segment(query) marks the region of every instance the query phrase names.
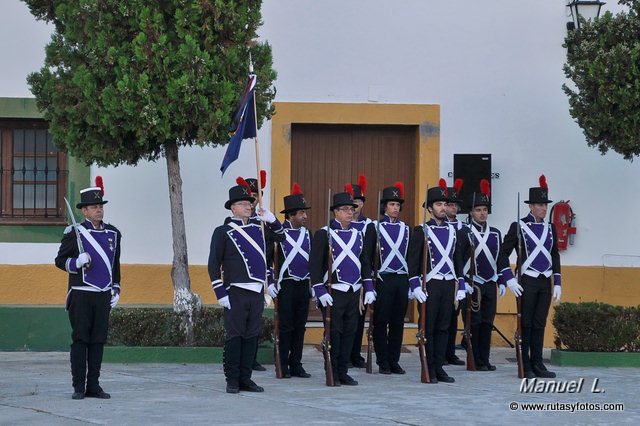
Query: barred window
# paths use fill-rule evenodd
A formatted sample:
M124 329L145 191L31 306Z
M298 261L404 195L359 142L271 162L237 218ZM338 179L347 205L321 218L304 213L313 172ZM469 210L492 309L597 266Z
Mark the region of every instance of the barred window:
M0 180L0 223L9 224L48 224L65 223L64 199L66 192L68 175L66 154L57 150L53 142L53 136L48 132L45 120L32 120L16 119L14 120L0 120Z

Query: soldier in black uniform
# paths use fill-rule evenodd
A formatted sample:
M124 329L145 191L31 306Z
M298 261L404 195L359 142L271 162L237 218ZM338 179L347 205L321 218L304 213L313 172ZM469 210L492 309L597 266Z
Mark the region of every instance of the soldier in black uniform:
M121 235L118 229L103 221L104 210L103 205L107 203L103 198L102 177L96 177L97 186L84 189L80 193L81 202L75 206L82 211L85 219L80 225L66 227L55 262L56 266L69 274L69 284L66 305L72 329L72 343L70 352L73 392L72 399L82 399L86 397L109 399L110 395L99 386L99 379L104 345L107 339L110 309L117 305L120 294L120 249Z
M360 173L357 184L347 184L344 191L349 192L353 191L354 204L356 205L353 217L352 227L361 232L365 236L368 226L373 222L361 212L366 201L365 193L367 186L366 176ZM361 356L361 351L367 307L366 305L360 305L358 320L353 347L351 351L350 360L351 365L356 368L366 368L365 359Z
M463 275L460 252L457 248L457 237L455 228L446 221L446 204L450 201L445 181L441 178L440 187L429 188L426 202L432 218L425 226L417 226L410 241L409 257L410 285L412 291L421 285L421 279L426 281L427 294L426 341L427 359L431 383L444 382L450 383L456 381L443 370L448 338L448 331L455 300L464 300L468 291ZM426 277L422 277L422 262L426 248L428 256ZM428 235L429 247L425 248L425 231ZM454 291L458 283L458 292Z
M539 180L540 186L529 188L529 200L524 201L529 205L530 213L518 222L512 223L499 252L498 269L503 275L508 287L517 297L521 297L522 319L522 359L526 378L555 378L555 373L547 370L542 359L546 321L552 297L551 287L553 283L553 298L559 302L561 295L561 273L560 258L557 246L557 234L554 224L545 221L548 204L552 202L548 197L548 187L545 176L541 175ZM522 282L518 283L510 267L509 256L518 245L518 232L520 232Z
M369 304L375 301L369 258L370 254L366 252L363 234L352 227L352 219L355 205L351 193L344 192L334 194L331 209L335 215L330 224L330 229L324 227L316 232L313 237L310 264L311 279L315 296L321 305L323 316L326 312L325 306L331 305L331 357L334 380L337 385L358 385L357 381L348 375L348 364L357 324L360 287L364 287L365 294L364 303ZM328 277L328 232L331 232L332 272L332 284L330 295L325 284Z
M371 251L374 257L371 261L377 276L376 289L376 301L374 315L373 341L380 374L405 374L405 370L399 365L404 329L404 319L408 304L409 283L408 278L407 252L409 245L410 228L399 217L404 201L404 183L396 182L394 186L384 188L380 202L380 211L381 217L379 221L375 221L368 227L366 240L371 242L375 245L379 245L379 253L374 247Z
M446 209L447 222L450 224L459 232L466 226L456 217L462 205L463 201L461 197L461 191L463 184L463 180L459 178L454 181L454 186L447 188L450 200L447 204ZM455 352L455 343L458 327L458 319L461 308L467 303L468 299L466 299L459 304L457 308L453 309L448 332L448 337L446 357L446 363L453 365L463 365L466 363L458 357Z
M239 391L262 392L263 388L257 385L251 380L252 370L260 329L261 318L264 307L264 286L267 279L267 269L265 239L261 226L250 219L253 199L249 185L243 181L229 190L229 198L224 207L232 211L232 218L215 229L211 240L208 269L214 291L219 303L224 308L225 344L223 361L228 393L238 393ZM257 218L264 223L272 232L282 232L282 225L269 210L263 208Z
M481 191L472 193L468 198L467 203L470 213L471 220L469 226L465 226L459 233L461 252L463 256L464 270L467 280L479 293L478 296L475 292L466 299L464 303L473 303L474 295L480 306L474 309L472 304L471 321L470 327L473 353L477 371L493 371L497 368L489 362L491 338L497 303L497 284L501 284L504 290L504 285L501 274L497 270L497 260L502 238L499 230L488 225L487 220L491 204L489 182L485 178L480 183ZM475 258L475 272L472 283L470 276L472 250ZM464 312L462 318L467 318Z
M304 378L312 377L304 369L301 364L310 296L309 259L311 248L310 234L306 226L307 212L309 208L298 184L294 182L291 194L284 197L284 209L280 212L285 215L284 229L285 239L278 244L277 286L270 283L269 291L272 298L278 297L280 357L283 377L288 378L292 376Z

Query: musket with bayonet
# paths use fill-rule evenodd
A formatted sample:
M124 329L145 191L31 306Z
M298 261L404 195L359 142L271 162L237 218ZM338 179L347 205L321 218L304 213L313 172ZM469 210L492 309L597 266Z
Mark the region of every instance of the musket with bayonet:
M325 308L324 335L322 345L324 358L325 376L325 382L327 386L335 386L331 357L331 305L327 304ZM328 242L327 265L327 291L329 295L331 295L332 273L333 258L332 247L331 218L331 188L328 192L327 219L327 236Z
M83 246L79 229L72 208L65 196L64 199L72 225L71 225L74 229L76 236L79 253L80 254L85 252ZM90 261L82 267L86 268L90 268Z
M372 361L374 326L374 307L375 301L369 305L369 326L367 330L367 348L366 371L367 373L371 374L373 369L372 366ZM378 277L381 261L380 257L381 253L380 246L380 216L379 216L375 226L376 238L376 249L374 255L373 282L374 291L376 290ZM379 208L381 204L381 192L378 190L378 199L377 208Z
M428 366L426 351L426 300L420 304L420 314L419 327L417 335L418 344L421 367L421 383L431 383ZM422 268L421 286L424 294L427 294L426 283L427 268L429 245L429 240L427 228L427 221L426 217L427 211L428 185L425 194L425 200L423 210L423 218L424 248L424 254L422 260Z
M517 325L514 340L516 351L516 357L518 373L519 378L525 378L523 359L522 356L522 314L521 297L516 295L517 315ZM520 222L520 194L518 191L518 200L516 224L517 236L517 259L516 263L517 281L519 285L521 285L522 273L522 238L521 234L522 232Z

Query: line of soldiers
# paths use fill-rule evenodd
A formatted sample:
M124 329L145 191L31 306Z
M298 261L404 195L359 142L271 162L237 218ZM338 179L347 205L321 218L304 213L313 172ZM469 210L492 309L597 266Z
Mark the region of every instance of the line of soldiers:
M549 202L547 180L541 175L539 186L529 189L529 214L512 224L503 240L499 231L487 223L490 195L487 181L465 201L470 209L470 223L463 227L456 218L460 187L447 188L443 178L438 186L428 189L425 206L432 218L413 229L399 219L404 202L404 186L399 181L381 191L378 220L370 221L361 215L366 185L362 180L333 195L331 207L333 218L312 236L306 226L308 205L297 183L284 199L284 225L266 208L255 209L258 180L239 178L224 206L233 214L213 232L208 266L214 292L224 311L225 340L224 365L228 393L265 390L250 379L255 365L266 283L270 296L278 299L280 362L284 377L310 378L302 365L302 354L309 299L315 297L324 315L331 306L330 346L332 378L335 385L358 385L348 374L349 366L361 367L360 346L363 331L357 331L366 311L361 308L375 303L373 341L380 374L405 374L399 363L406 309L410 298L426 304L427 363L432 382L454 382L442 367L456 359L447 354L456 332L457 316L454 301L466 301L475 293L482 301L471 317L471 338L476 369L482 371L496 370L489 360L491 335L498 297L504 296L507 287L521 300L521 356L525 378L555 378L542 362L544 331L551 299L561 299L560 263L555 226L545 221ZM117 305L120 297L120 230L104 221L104 187L99 176L95 186L81 190L79 208L85 220L66 229L54 264L70 275L66 306L72 328L71 363L73 399L110 397L99 384L103 347L106 340L110 310ZM514 276L508 257L517 249L520 281Z
M459 198L460 184L448 189L444 180L428 190L424 208L430 212L431 219L413 229L399 219L404 201L404 186L399 181L381 191L379 217L373 221L360 215L365 199L366 181L345 185L345 191L334 194L331 201L332 219L312 236L306 226L308 206L299 185L294 184L290 195L284 197L284 225L267 209L260 207L252 214L258 189L241 179L229 191L229 199L224 205L233 215L213 232L209 260L209 273L219 304L225 308L224 317L226 334L224 368L229 393L244 391L263 392L251 379L263 306L263 288L266 282L270 296L278 299L280 364L283 378L311 376L302 367L302 350L310 297L315 297L325 319L330 306L330 349L332 382L337 386L359 384L348 373L350 367L363 367L364 361L360 354L366 307L375 304L372 322L376 360L380 374L406 374L399 363L406 310L410 298L426 304L426 348L428 368L432 383L456 381L442 367L449 363L462 363L451 350L457 327L457 304L476 295L482 301L472 314L470 328L476 370L495 371L489 359L491 335L498 297L502 297L507 287L522 301L522 349L525 377L556 377L541 363L544 329L552 294L557 301L561 296L560 265L555 227L544 220L549 201L546 181L541 178L540 186L529 189L530 214L512 224L503 241L499 231L487 223L490 196L487 182L466 201ZM518 253L523 278L519 283L510 268L509 257L519 242L524 242ZM455 216L463 201L470 209L470 223L464 226ZM278 254L274 265L274 244Z

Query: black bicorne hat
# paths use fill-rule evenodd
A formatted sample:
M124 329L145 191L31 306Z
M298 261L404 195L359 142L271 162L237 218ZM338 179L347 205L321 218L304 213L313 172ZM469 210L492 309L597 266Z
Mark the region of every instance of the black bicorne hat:
M351 206L355 208L358 206L354 203L352 195L348 192L341 192L333 194L333 202L330 208L333 210L339 207L344 206Z
M96 176L95 181L96 186L83 189L80 192L80 202L76 204L76 208L80 209L83 207L91 205L104 205L109 201L103 200L104 193L104 189L103 180L101 176Z
M540 187L533 187L529 189L529 199L523 202L529 204L547 204L553 202L548 199L548 187L545 175L541 175L539 179Z
M306 210L311 208L306 205L306 201L297 182L294 182L290 195L284 197L284 209L280 213L284 214L293 212L301 210Z
M230 209L232 204L239 201L248 201L252 203L256 200L252 195L250 187L246 181L242 180L245 184L241 184L231 187L229 190L229 200L225 204L225 209Z
M404 202L404 184L401 182L395 182L394 186L383 188L382 195L380 200L381 204L391 201L396 201L402 203Z

